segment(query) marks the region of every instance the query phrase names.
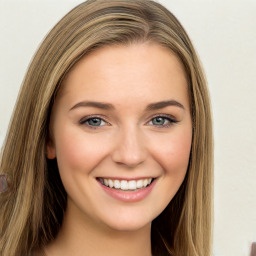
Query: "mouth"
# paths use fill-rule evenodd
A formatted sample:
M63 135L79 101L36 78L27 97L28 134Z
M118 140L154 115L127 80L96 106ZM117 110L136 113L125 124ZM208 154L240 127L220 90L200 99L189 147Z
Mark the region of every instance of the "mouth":
M135 192L137 191L148 187L154 182L155 178L146 178L133 180L117 179L104 178L100 177L101 178L97 178L97 179L102 185L115 190L130 192L134 191Z
M151 177L147 177L132 179L102 177L98 177L97 180L100 185L105 192L111 197L120 201L133 203L138 202L146 198L151 192L154 188L156 183L157 178Z

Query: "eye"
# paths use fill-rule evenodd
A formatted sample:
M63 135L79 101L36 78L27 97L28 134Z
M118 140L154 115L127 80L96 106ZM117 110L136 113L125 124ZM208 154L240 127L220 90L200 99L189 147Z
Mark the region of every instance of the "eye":
M87 117L82 119L78 122L82 125L84 124L92 128L94 128L107 125L107 122L102 119L103 118L95 117Z
M149 121L149 125L157 126L162 127L168 127L172 125L173 123L177 123L172 117L168 115L169 116L157 116L153 118Z
M98 118L90 118L92 119L88 119L86 123L91 126L100 126L105 124L105 123L102 119Z

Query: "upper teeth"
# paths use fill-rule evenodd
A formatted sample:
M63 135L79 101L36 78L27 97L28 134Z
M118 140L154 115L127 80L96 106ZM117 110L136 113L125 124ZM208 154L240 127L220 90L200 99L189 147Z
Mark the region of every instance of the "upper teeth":
M151 183L152 182L152 178L136 180L117 180L107 179L99 178L100 182L106 186L107 186L111 188L119 189L124 190L134 190L139 189L145 187Z

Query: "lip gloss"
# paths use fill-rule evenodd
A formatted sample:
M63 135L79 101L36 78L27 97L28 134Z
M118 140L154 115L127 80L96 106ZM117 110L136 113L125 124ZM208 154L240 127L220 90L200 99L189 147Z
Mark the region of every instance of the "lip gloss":
M155 179L151 184L144 188L139 189L135 191L125 191L119 190L112 188L108 187L104 185L100 182L98 182L99 184L107 194L116 199L121 201L128 202L137 202L144 199L151 191L154 188L156 181Z

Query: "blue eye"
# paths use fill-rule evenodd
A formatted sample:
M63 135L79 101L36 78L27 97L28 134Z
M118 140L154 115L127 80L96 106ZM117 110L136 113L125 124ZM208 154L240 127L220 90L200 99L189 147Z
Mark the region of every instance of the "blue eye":
M88 125L93 126L99 126L104 125L104 121L102 119L98 118L92 118L87 120Z
M172 118L168 116L169 117L161 116L157 116L153 118L152 118L149 123L150 125L162 127L169 127L172 123L176 123L176 121Z
M152 119L152 124L155 125L164 125L169 122L168 121L166 118L160 117L156 117Z
M94 127L93 128L106 125L106 123L103 119L96 117L93 117L89 118L85 118L79 121L81 122L78 123L83 124L84 124L90 127Z

